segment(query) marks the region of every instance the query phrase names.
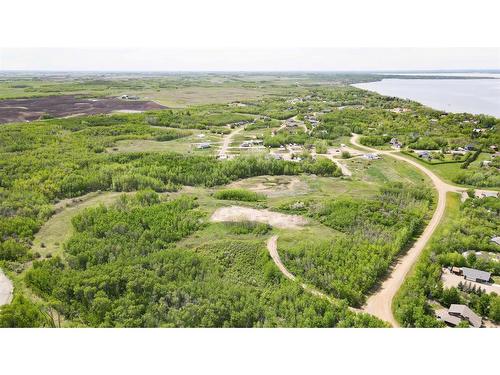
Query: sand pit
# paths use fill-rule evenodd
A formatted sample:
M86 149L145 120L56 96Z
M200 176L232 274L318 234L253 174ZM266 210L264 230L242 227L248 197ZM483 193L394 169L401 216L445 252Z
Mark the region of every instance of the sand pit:
M277 228L284 229L298 229L307 224L307 220L301 216L295 215L290 215L274 212L264 209L256 209L239 206L231 206L229 207L223 207L216 210L211 217L211 221L216 222L227 222L250 221L265 223Z

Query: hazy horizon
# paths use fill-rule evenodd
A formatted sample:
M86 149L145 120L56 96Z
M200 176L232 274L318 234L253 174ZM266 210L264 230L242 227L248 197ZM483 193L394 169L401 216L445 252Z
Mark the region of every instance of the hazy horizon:
M500 70L500 48L370 48L238 48L188 49L172 48L168 49L156 48L0 48L0 71L97 72L322 72L363 72L367 73L384 72L392 72L485 71Z

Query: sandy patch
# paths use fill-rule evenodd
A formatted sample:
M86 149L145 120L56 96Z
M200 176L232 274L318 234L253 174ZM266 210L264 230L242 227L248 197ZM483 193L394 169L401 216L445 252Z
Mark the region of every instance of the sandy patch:
M274 212L264 209L256 209L239 206L231 206L229 207L223 207L216 210L211 217L211 221L216 222L227 222L250 221L265 223L277 228L286 229L298 229L307 224L307 220L301 216L295 215L290 215Z
M255 192L264 194L269 197L290 196L306 194L310 191L308 184L295 176L260 176L237 181L229 185L230 188L244 188Z

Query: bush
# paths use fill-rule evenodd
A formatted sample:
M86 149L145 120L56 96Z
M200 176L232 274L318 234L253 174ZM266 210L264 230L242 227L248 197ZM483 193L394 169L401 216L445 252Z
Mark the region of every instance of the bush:
M240 201L253 202L262 201L266 199L265 195L256 193L248 190L242 189L223 189L225 190L220 190L214 193L214 198L222 200L235 200Z
M271 226L267 224L248 221L241 222L229 222L225 223L225 225L231 233L236 234L246 234L265 235L271 230Z
M8 239L0 244L0 260L17 261L22 259L26 259L29 253L29 249L24 245L18 242L13 239Z

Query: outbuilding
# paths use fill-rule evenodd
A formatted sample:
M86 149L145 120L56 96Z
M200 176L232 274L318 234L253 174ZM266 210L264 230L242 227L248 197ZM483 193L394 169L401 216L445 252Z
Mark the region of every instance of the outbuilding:
M481 283L485 283L489 282L491 277L491 273L489 272L484 271L465 267L462 267L462 273L465 279L469 281L472 281Z

